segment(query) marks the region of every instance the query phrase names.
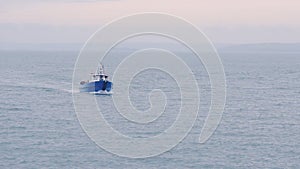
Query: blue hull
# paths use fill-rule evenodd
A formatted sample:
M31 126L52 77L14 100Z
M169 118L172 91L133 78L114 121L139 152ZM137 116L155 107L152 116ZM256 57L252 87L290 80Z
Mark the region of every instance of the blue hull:
M90 82L80 85L80 91L83 92L96 92L103 91L110 92L112 89L112 84L113 86L112 82L108 81L105 81L102 80L98 81Z

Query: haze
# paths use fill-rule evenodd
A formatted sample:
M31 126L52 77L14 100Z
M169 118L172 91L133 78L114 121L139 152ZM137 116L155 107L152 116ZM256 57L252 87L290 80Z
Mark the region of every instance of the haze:
M66 0L60 1L56 0L50 1L35 0L24 1L18 0L4 1L0 0L0 44L23 43L82 43L87 40L89 36L104 24L114 19L130 14L142 12L162 12L182 17L189 21L203 30L214 43L228 43L232 44L247 43L266 43L270 42L291 43L295 43L300 42L300 1L294 0L254 0L250 1L232 0L221 1L213 0L208 1L200 0L173 1L169 0L162 1L156 0L147 1L135 0L89 0L85 1L81 0Z

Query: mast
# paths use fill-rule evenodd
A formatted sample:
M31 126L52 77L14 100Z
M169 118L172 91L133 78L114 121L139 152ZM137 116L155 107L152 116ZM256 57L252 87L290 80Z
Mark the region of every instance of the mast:
M106 74L105 73L104 70L104 66L100 63L97 74L102 75Z

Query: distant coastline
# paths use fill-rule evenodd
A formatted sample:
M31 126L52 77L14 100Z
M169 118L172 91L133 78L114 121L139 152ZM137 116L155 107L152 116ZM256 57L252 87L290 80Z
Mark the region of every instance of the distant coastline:
M298 43L260 43L238 44L220 44L216 43L214 44L218 52L283 52L300 53L300 42ZM16 44L0 44L0 51L78 51L78 53L84 44L85 43L41 43L37 44L23 43L24 44L20 43ZM172 46L172 44L164 44L162 43L161 47L168 46ZM135 46L134 43L133 46Z
M255 43L251 44L243 44L229 45L225 45L217 47L218 50L222 52L283 52L300 53L300 43Z

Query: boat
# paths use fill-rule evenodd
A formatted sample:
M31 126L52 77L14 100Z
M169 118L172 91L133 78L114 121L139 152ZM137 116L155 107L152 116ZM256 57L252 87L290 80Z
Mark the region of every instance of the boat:
M103 95L101 94L107 95L112 94L112 90L113 84L110 80L109 82L108 76L104 73L104 67L101 63L100 65L95 73L91 73L91 75L90 80L82 81L80 82L80 86L79 88L80 92L87 92L97 94Z

